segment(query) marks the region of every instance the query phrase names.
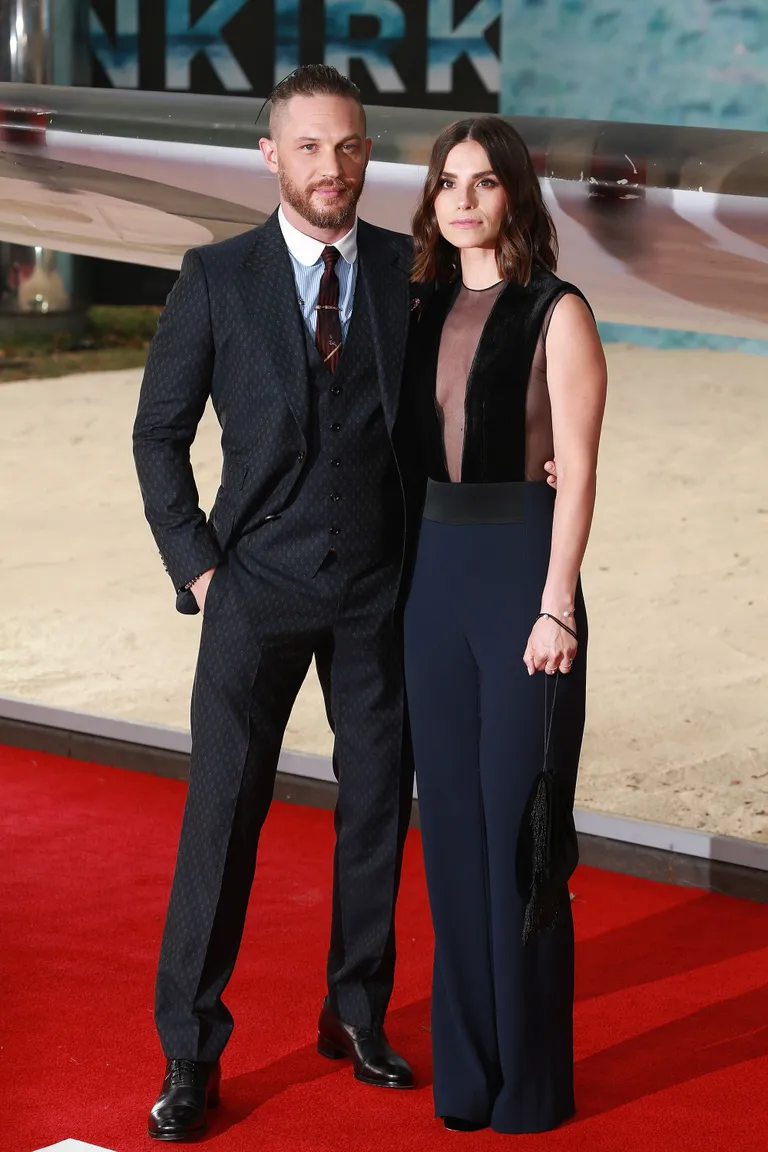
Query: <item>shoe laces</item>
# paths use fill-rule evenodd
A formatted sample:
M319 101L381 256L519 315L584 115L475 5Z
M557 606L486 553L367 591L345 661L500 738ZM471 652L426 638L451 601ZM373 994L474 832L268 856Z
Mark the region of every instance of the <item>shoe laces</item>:
M195 1082L196 1065L194 1061L185 1059L176 1059L171 1062L170 1077L170 1087L173 1088L194 1086Z

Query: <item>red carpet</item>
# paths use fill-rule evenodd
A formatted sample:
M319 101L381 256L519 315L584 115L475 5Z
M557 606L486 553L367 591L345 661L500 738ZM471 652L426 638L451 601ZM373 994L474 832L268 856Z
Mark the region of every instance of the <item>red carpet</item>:
M314 1027L323 992L323 971L328 930L332 825L330 813L276 803L266 828L244 946L228 998L238 1023L224 1062L223 1100L205 1143L222 1152L427 1152L463 1144L476 1152L501 1147L627 1152L748 1152L766 1149L765 1102L768 1097L768 910L763 906L583 868L572 883L578 942L576 1033L578 1118L560 1130L538 1137L448 1134L431 1117L428 1017L431 935L417 836L410 840L399 912L399 977L388 1025L391 1039L414 1063L421 1088L413 1093L387 1092L356 1085L347 1066L325 1062L313 1051ZM0 747L0 860L2 871L0 1066L0 1150L29 1152L71 1137L119 1152L153 1148L145 1134L145 1115L159 1088L163 1064L152 1021L153 977L185 793L182 783Z

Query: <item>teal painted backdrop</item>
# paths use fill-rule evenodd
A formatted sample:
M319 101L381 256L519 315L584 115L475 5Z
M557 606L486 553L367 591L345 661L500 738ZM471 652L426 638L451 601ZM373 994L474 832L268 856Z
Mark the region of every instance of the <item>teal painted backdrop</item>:
M666 5L638 0L504 0L501 110L518 114L768 130L768 1L741 3L731 0L674 0Z
M673 0L667 5L637 0L503 0L501 111L523 115L600 119L768 131L768 0L740 3L735 0ZM626 340L654 347L734 349L768 355L768 342L733 339L635 326L605 324L601 329L606 340Z

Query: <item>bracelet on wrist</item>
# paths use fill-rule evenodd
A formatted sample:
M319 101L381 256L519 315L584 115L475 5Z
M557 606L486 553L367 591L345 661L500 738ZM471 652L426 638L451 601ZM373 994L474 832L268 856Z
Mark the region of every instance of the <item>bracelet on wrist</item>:
M539 610L560 619L568 621L573 619L575 612L573 605L571 603L568 607L560 609L541 607Z
M548 618L557 624L575 639L578 640L578 636L575 630L554 614L545 611L539 613L536 618L537 621L543 618Z

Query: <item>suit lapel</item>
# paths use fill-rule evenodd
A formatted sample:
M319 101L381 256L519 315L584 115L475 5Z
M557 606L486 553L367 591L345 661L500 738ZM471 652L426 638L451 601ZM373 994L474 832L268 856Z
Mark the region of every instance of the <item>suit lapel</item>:
M304 322L297 299L294 273L276 213L254 234L254 242L239 268L240 284L247 311L253 351L254 368L269 372L280 381L303 438L306 439L309 416L309 385Z
M409 268L401 262L399 253L376 228L361 220L358 226L358 244L360 264L357 290L365 292L370 316L371 328L384 414L388 430L391 435L397 414L404 355L410 316Z

